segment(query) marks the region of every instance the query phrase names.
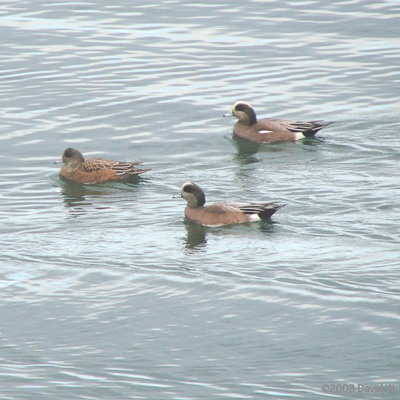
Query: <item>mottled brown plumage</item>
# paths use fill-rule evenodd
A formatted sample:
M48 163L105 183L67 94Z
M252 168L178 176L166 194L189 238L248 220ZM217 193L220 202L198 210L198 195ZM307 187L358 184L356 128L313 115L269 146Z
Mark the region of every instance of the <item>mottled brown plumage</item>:
M234 104L231 112L224 114L224 116L234 116L239 119L235 124L233 130L234 135L257 143L269 143L285 141L294 141L299 139L303 139L307 137L312 137L321 129L325 126L331 124L318 121L312 121L304 122L272 118L266 118L257 120L256 113L251 105L242 101L240 101Z
M72 148L67 148L64 152L62 158L62 162L66 164L61 168L60 175L66 179L76 182L90 184L99 183L112 180L119 181L128 180L130 176L140 174L149 170L137 168L136 165L141 164L138 162L130 162L114 161L100 158L94 159L87 159L86 161L80 151Z

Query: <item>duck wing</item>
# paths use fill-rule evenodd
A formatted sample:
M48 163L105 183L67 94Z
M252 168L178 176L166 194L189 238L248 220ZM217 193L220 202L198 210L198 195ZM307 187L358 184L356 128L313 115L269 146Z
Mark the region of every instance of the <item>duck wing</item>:
M220 214L230 212L237 212L249 215L258 215L262 219L266 219L270 217L278 210L286 204L276 202L260 203L232 202L219 202L221 203L216 203L208 207L209 211Z
M275 130L285 130L290 131L296 133L302 133L306 136L310 137L315 135L318 131L324 127L333 123L334 122L328 122L326 123L322 121L301 121L278 119L272 118L268 118L268 124L266 124L266 129Z
M139 162L129 162L115 161L104 159L88 159L81 165L81 169L87 172L92 172L102 170L106 170L104 169L115 171L117 175L132 174L137 174L143 172L148 171L148 169L140 169L135 166L141 163Z

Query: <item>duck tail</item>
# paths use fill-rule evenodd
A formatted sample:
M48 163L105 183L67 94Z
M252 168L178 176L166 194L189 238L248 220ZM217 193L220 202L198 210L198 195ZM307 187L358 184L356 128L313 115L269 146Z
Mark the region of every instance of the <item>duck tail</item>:
M301 131L306 138L309 138L314 137L317 132L326 126L330 125L331 124L335 122L331 122L313 121L309 121L311 122L307 122L302 126L296 126L301 129L303 129Z
M244 213L250 215L256 215L261 219L265 220L270 218L273 214L281 208L285 206L286 205L281 203L275 202L268 202L270 203L256 204L249 204L239 208Z
M129 176L130 175L136 175L141 174L145 172L152 170L150 169L133 168L131 170L127 172Z
M263 209L258 213L259 218L265 220L271 218L272 215L287 204L285 204L273 202L272 203L268 203L263 205Z

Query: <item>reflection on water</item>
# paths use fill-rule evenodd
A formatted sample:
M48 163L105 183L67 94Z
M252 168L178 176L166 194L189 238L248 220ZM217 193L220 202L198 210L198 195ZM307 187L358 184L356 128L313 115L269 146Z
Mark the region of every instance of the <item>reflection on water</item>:
M235 146L237 150L235 158L240 165L245 165L255 163L259 161L254 155L258 152L263 145L251 142L252 141L245 140L234 135L232 135L232 142ZM267 146L269 152L273 150L274 146Z
M245 140L236 136L232 135L232 141L237 149L237 160L243 160L243 165L252 163L257 162L257 158L251 157L255 154L259 152L268 152L273 153L286 152L288 148L293 144L297 145L310 146L316 146L319 144L324 142L324 139L318 137L310 138L306 138L295 142L275 143L268 143L260 144Z
M63 196L64 204L71 216L77 216L85 214L91 208L98 210L108 209L112 203L120 202L125 200L130 201L135 198L134 190L135 188L142 178L138 176L135 176L130 179L129 183L111 182L107 182L99 184L90 185L86 185L68 181L60 177L59 182L61 189L60 194Z
M186 231L185 248L193 251L203 251L207 243L209 237L223 237L227 235L230 236L235 237L239 240L248 237L249 233L248 229L254 230L253 234L257 231L262 232L265 236L266 240L274 231L274 226L276 223L273 219L249 223L229 225L218 227L206 227L189 221L185 219L184 223Z
M269 235L273 233L274 231L275 225L279 223L275 221L271 219L272 220L266 221L262 221L258 222L258 228L259 230L267 235Z
M203 249L207 242L207 230L210 229L201 225L188 221L185 219L184 223L186 231L185 246L188 249L194 250L198 251Z
M102 197L110 194L110 190L103 190L89 188L84 185L77 184L71 183L63 183L61 187L62 187L61 192L60 192L64 199L64 203L68 210L71 216L78 216L86 213L88 207L92 205L92 202L85 197L89 196L92 198L98 196Z

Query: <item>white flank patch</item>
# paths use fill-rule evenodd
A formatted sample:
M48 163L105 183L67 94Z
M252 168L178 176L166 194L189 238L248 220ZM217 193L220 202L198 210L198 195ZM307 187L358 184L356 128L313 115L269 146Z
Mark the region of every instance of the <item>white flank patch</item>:
M252 222L260 221L260 218L258 214L252 214L250 215L249 216L249 221Z
M272 131L266 130L262 130L257 133L262 134L266 134L274 132Z
M295 135L295 140L297 140L304 139L305 137L305 135L301 132L296 132Z

